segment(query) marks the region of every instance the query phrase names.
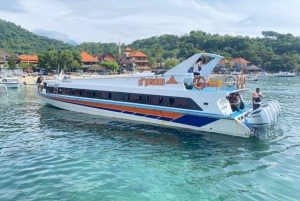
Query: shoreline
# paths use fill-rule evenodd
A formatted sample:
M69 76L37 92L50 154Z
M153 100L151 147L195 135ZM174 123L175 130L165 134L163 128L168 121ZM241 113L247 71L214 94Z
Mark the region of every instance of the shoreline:
M106 76L100 75L89 75L79 76L71 75L70 78L73 79L79 79L94 78L107 77L124 76L131 76L131 74L118 74L116 75L104 75ZM14 76L16 77L22 82L20 83L26 82L28 86L29 85L36 85L36 81L38 77L39 76L28 76L24 77L20 76ZM213 79L223 75L225 74L210 74L210 78ZM43 76L44 78L44 80L54 80L54 77L50 76Z

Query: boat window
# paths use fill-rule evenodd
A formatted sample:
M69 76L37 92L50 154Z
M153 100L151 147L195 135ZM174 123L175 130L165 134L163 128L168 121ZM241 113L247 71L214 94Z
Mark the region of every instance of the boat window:
M101 92L100 97L102 99L111 99L111 97L112 97L110 92Z
M96 94L96 92L91 90L86 90L86 92L85 96L89 98L94 98Z
M161 95L159 98L159 104L162 105L163 103L163 97Z
M77 96L82 96L82 90L78 89L74 89L74 95Z
M155 105L159 105L159 97L157 96L147 96L147 103L150 104Z
M169 98L169 105L174 106L175 100L175 98Z
M132 102L140 102L140 96L136 94L130 94L129 97L129 101Z
M69 95L75 95L75 90L74 89L70 89L69 91Z
M69 95L69 88L64 88L62 92L63 95Z
M54 88L52 87L47 87L46 92L47 93L53 93Z
M182 98L176 98L174 103L173 106L174 107L182 108L186 108L186 100Z
M123 101L123 93L114 93L113 96L115 101ZM125 99L124 98L124 100L125 100Z

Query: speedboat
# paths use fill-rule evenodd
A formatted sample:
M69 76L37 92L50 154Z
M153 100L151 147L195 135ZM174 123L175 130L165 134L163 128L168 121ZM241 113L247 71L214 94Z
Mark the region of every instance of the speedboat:
M252 105L247 104L243 97L245 93L250 92L250 89L246 87L246 76L241 76L235 77L231 75L223 77L219 80L210 80L210 73L223 57L219 55L207 53L197 53L168 71L161 75L100 77L83 79L64 79L48 80L44 81L44 87L42 91L37 93L45 102L62 109L94 115L100 115L109 118L118 118L165 126L196 130L200 132L207 132L223 134L242 137L246 138L261 132L267 132L271 130L277 122L281 109L279 104L276 100L266 103L259 108L253 111ZM237 111L233 111L230 105L229 98L231 94L238 94L243 103L244 107ZM199 74L190 74L186 75L189 69L195 65L200 57L204 57L209 58L207 63L199 69ZM192 87L185 83L186 82L191 83Z
M145 70L143 71L134 73L133 75L139 77L148 76L152 76L156 73L154 73L149 70Z
M18 78L10 77L4 77L3 79L2 77L0 84L1 84L5 86L7 87L5 88L17 88L23 84L19 81L19 79Z
M280 72L280 73L275 76L278 77L295 77L296 74L294 73L284 72Z

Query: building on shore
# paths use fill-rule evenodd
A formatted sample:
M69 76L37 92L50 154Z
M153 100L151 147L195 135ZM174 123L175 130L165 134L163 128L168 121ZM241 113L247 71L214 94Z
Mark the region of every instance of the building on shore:
M97 65L99 64L99 60L93 56L84 51L82 53L81 51L82 63L83 63L82 68L83 72L87 72L91 66L92 67L93 65Z
M127 47L123 50L124 53L122 58L119 63L120 63L120 70L132 71L143 70L151 70L151 69L148 65L149 63L148 56L142 52L137 50L133 51L131 48Z

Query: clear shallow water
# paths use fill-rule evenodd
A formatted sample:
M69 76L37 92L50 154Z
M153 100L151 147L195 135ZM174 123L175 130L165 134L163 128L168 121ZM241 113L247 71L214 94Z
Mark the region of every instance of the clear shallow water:
M245 139L217 134L204 133L198 134L194 131L179 129L165 128L132 122L87 115L63 110L44 104L35 93L36 87L30 86L6 92L0 90L0 200L145 200L299 200L300 194L298 187L300 180L299 172L300 168L300 111L299 107L300 93L300 77L293 78L273 78L267 81L260 81L253 83L248 83L248 87L254 90L257 86L261 87L266 100L276 99L280 102L283 112L276 129L265 139L259 139L255 138Z

